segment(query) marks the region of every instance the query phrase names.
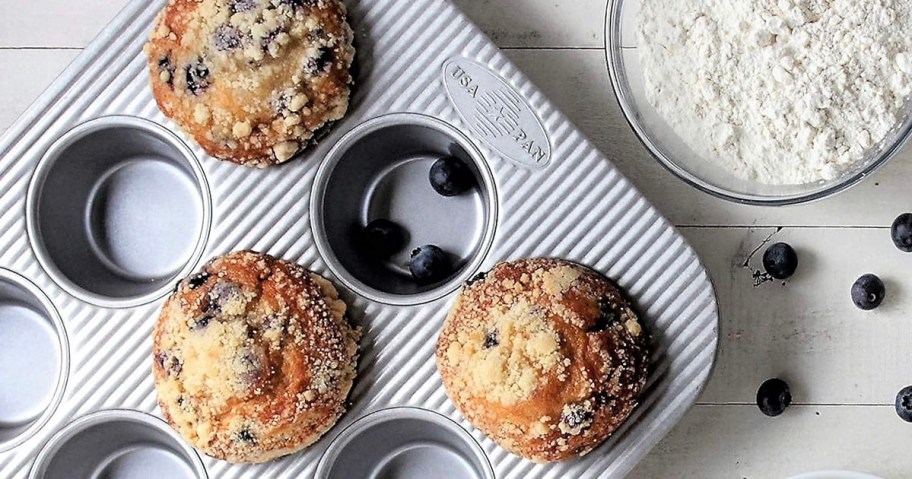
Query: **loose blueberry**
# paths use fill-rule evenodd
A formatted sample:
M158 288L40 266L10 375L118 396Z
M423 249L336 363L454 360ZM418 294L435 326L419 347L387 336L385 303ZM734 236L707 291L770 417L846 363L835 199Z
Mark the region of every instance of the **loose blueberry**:
M204 92L210 85L210 71L204 64L203 60L199 58L196 63L190 64L185 67L185 71L187 88L193 95L198 95Z
M456 196L463 193L473 187L476 182L475 177L468 167L460 160L454 157L446 157L438 160L432 165L429 174L429 178L431 185L438 194L448 197Z
M402 227L392 221L384 219L377 219L372 221L362 230L360 240L362 248L369 254L376 258L387 258L404 248L406 241L406 234Z
M767 273L773 278L783 280L792 276L795 272L798 266L798 257L796 252L789 244L783 243L776 243L768 248L764 254L763 259L763 266Z
M901 390L897 395L895 405L896 411L900 418L907 422L912 422L912 385Z
M409 266L410 271L415 280L422 284L431 284L442 280L452 274L452 266L446 254L438 247L434 245L426 245L415 249L411 254L411 258Z
M781 415L785 410L791 404L792 398L788 384L780 379L776 378L765 381L760 387L757 393L757 404L762 413L768 416L773 417Z
M904 252L912 252L912 213L905 213L896 218L891 227L891 234L893 242L897 248Z
M863 310L872 310L880 306L885 298L886 292L885 284L879 277L873 274L867 274L860 277L853 285L851 291L852 300L857 307Z

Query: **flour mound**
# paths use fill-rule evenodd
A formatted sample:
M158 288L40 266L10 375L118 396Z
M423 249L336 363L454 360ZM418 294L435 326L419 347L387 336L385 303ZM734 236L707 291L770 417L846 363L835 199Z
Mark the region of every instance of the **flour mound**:
M912 89L912 1L895 0L643 0L637 27L638 45L648 101L693 150L738 177L768 184L801 184L834 179L864 159L867 153L881 142L903 121Z

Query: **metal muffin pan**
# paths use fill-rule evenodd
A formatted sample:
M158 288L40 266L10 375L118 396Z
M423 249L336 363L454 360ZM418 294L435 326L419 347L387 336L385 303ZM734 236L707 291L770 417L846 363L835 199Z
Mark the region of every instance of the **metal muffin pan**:
M90 414L75 420L52 437L38 455L29 474L29 479L71 479L75 478L98 479L208 479L207 474L195 450L185 444L181 437L164 421L141 412L122 410L107 410Z
M69 372L69 344L62 320L48 298L31 282L15 273L0 268L0 451L8 450L17 446L34 434L46 423L61 401Z
M0 266L32 280L58 311L70 342L69 372L62 401L44 425L21 444L0 454L0 477L24 479L45 443L50 452L68 424L99 410L126 409L159 415L151 372L151 331L169 281L216 255L247 247L298 262L335 280L350 306L352 320L363 327L362 355L349 411L323 439L304 452L262 465L234 465L202 456L207 475L220 478L264 477L285 478L314 477L322 454L354 421L380 410L403 406L436 412L458 423L480 444L498 479L561 477L589 478L620 477L627 473L693 404L711 373L718 342L718 310L710 280L691 248L631 185L468 19L447 1L365 0L347 2L357 39L359 74L350 112L313 151L288 164L265 170L247 169L210 158L160 113L151 94L142 46L163 0L133 0L0 140ZM447 399L434 366L434 345L458 281L503 259L552 255L584 263L616 280L630 294L654 339L653 372L641 405L611 440L582 459L539 466L506 453L467 422ZM344 159L345 141L382 123L414 133L416 118L434 125L477 171L480 186L464 216L435 218L413 225L419 236L449 229L458 240L452 247L466 265L451 282L412 292L373 281L364 289L350 279L364 276L338 260L320 238L326 232L311 215L312 201L336 189L322 184L333 158ZM47 162L70 131L84 124L117 123L127 116L164 142L147 165L166 179L148 184L130 177L110 182L116 203L106 211L112 218L135 207L135 188L146 188L158 204L148 207L159 220L190 212L183 228L158 230L148 259L137 250L137 235L152 219L126 216L127 231L91 219L91 204L69 195L76 190L35 187ZM79 267L106 267L110 284L53 269L68 260L64 250L46 246L55 222L35 233L43 214L33 199L72 198L80 217L66 217L69 242L82 233L103 238L96 249L80 250ZM335 214L365 220L372 204L390 208L392 198L358 189L349 208L335 202L320 209L323 219ZM407 135L390 139L387 148L424 142L431 157L449 151L433 140ZM188 205L165 195L156 185L179 185ZM395 188L409 186L412 172L388 176ZM136 291L125 285L136 279L155 284ZM133 133L104 140L134 143ZM389 166L408 164L406 156L389 158ZM80 185L106 183L102 174Z
M376 118L358 126L340 140L327 155L317 172L311 199L311 215L316 245L331 271L347 286L360 295L377 302L404 305L424 303L438 298L458 288L481 264L494 239L497 203L493 177L481 152L456 128L434 118L417 114L392 114ZM357 239L360 228L376 219L392 220L405 230L407 247L387 261L381 263L363 251ZM408 267L411 249L428 244L437 245L450 255L456 273L438 284L420 286L411 278ZM428 172L435 161L447 155L461 159L473 172L478 187L456 197L443 197L434 191L428 179Z
M208 186L200 164L186 145L172 133L155 123L134 117L109 116L91 120L70 130L51 146L38 165L28 191L26 220L29 236L39 261L56 282L76 297L103 307L128 307L151 301L171 289L177 279L188 274L202 253L209 227L211 208Z
M317 468L316 479L339 479L362 478L380 479L403 478L431 478L494 479L494 472L484 452L472 436L452 420L433 412L417 408L402 407L380 410L357 420L340 433L324 454Z

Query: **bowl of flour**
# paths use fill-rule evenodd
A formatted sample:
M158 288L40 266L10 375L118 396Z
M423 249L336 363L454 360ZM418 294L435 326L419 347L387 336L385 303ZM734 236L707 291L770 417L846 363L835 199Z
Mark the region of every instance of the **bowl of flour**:
M611 78L624 114L641 141L662 164L685 181L709 193L737 202L772 205L794 204L823 198L860 182L900 151L912 133L912 2L886 0L610 0L606 36Z

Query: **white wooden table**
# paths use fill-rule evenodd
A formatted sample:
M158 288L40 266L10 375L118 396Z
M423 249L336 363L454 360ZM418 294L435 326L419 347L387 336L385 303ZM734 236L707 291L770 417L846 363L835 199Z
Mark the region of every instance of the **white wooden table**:
M897 390L912 383L912 316L912 257L893 248L888 229L895 216L912 208L912 151L907 149L889 165L855 189L822 202L791 208L764 208L733 205L698 192L671 176L641 147L623 119L608 80L603 35L606 0L456 0L545 92L687 236L701 255L717 285L722 314L722 346L715 374L699 403L630 476L636 478L782 478L796 473L825 468L851 468L891 478L912 478L912 426L898 419L892 405ZM0 130L7 128L128 0L0 0ZM792 281L753 286L751 270L742 266L749 253L772 233L774 239L790 242L799 251L801 266ZM779 376L790 382L796 404L778 419L763 417L754 404L756 389L764 379ZM848 289L857 277L866 272L877 272L888 284L888 299L878 311L863 313L852 305Z

